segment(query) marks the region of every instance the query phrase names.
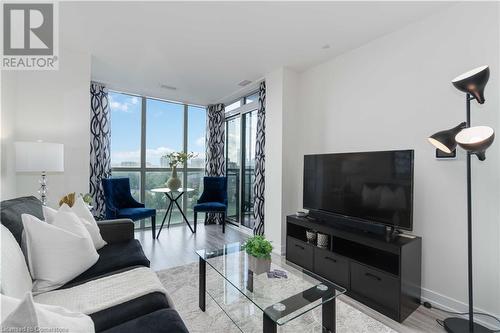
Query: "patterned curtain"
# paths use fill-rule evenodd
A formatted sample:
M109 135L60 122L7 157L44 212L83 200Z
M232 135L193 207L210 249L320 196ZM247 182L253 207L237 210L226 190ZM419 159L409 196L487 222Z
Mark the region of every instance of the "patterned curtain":
M224 104L216 104L207 106L207 121L206 144L206 159L205 174L208 176L223 176L225 173L224 145L225 137L225 129Z
M225 110L223 104L216 104L207 106L207 121L206 144L206 155L205 176L223 176L225 173L225 159L224 155L225 143ZM205 223L210 224L216 223L216 221L220 221L221 217L209 213Z
M265 131L266 127L265 123L266 103L266 86L265 82L261 82L259 89L259 96L257 116L256 142L255 153L255 178L253 186L254 204L254 219L255 217L254 232L255 235L264 235L264 203L265 181Z
M90 89L91 107L90 136L90 180L89 185L90 189L90 193L93 199L93 214L99 219L103 219L105 215L104 196L101 180L111 175L110 140L110 112L108 100L108 92L104 85L95 82L91 82Z

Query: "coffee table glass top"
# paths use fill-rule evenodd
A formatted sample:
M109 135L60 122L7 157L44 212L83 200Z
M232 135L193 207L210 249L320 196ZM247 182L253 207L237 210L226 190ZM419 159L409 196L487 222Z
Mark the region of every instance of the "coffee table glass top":
M272 254L270 270L273 276L285 273L286 277L270 277L268 273L257 274L249 274L249 255L243 250L240 243L226 244L223 249L213 250L196 250L197 255L248 299L278 325L282 325L327 302L332 301L338 296L346 292L344 288L311 273L295 267L288 263L284 258L277 255ZM253 279L253 284L249 289L249 279Z

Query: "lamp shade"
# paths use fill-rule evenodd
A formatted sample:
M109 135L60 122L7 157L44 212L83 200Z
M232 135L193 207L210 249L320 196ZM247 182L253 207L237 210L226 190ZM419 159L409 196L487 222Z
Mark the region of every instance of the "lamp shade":
M433 145L438 149L448 154L455 150L457 143L455 139L456 135L462 130L466 127L466 123L464 121L458 125L450 129L441 131L434 134L428 138L429 142Z
M485 160L485 152L488 147L493 143L495 134L493 128L486 126L474 126L462 130L456 135L455 139L459 146L466 150L476 154L480 160Z
M475 97L478 103L482 104L485 102L484 93L484 89L489 79L490 71L488 66L482 66L462 74L458 76L452 80L452 84L459 90L470 94Z
M16 166L16 172L64 172L64 148L63 144L56 143L36 142L15 142Z

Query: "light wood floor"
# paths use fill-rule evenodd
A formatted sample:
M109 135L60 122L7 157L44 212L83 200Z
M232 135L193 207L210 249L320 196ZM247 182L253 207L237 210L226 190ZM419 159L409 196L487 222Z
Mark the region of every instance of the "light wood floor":
M161 233L159 239L153 241L151 234L151 230L136 231L136 237L142 244L146 256L150 259L152 268L157 271L190 263L199 260L194 250L206 248L218 248L225 244L243 241L249 236L239 231L236 227L226 227L226 234L222 234L221 227L216 225L205 226L200 224L196 234L192 234L186 225L171 226L169 229L164 228ZM347 303L398 332L406 333L423 332L436 333L445 331L436 321L436 319L443 320L446 316L438 311L426 309L422 306L409 317L401 324L394 321L386 317L358 302L346 296L341 296L342 300Z
M168 230L165 226L160 234L159 238L153 241L150 229L137 231L135 236L141 243L145 253L151 262L151 268L157 271L198 261L198 257L194 251L207 248L212 249L221 248L224 244L244 241L248 236L239 231L236 227L228 227L226 224L226 231L223 235L221 226L215 225L210 225L206 226L202 223L197 225L197 233L193 234L185 224L181 224L172 226Z

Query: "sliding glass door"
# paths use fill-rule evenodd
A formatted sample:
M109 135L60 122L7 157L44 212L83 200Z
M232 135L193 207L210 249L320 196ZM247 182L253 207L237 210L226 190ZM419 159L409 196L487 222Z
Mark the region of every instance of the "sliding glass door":
M250 229L254 227L253 207L254 203L253 191L255 163L256 130L257 122L257 102L249 97L255 96L251 95L236 102L230 105L237 105L233 107L226 108L226 172L228 179L228 221L235 224L243 226Z
M226 125L226 136L227 140L226 157L226 174L228 178L228 206L227 219L234 223L239 224L240 220L239 208L240 206L240 180L241 158L241 121L240 117L234 117L227 120Z
M243 160L242 167L243 173L241 179L242 202L241 207L241 224L246 227L253 229L254 225L253 208L254 200L253 191L253 187L255 176L255 149L256 137L257 115L257 110L252 111L242 115L242 136L243 140L242 144L243 150Z

